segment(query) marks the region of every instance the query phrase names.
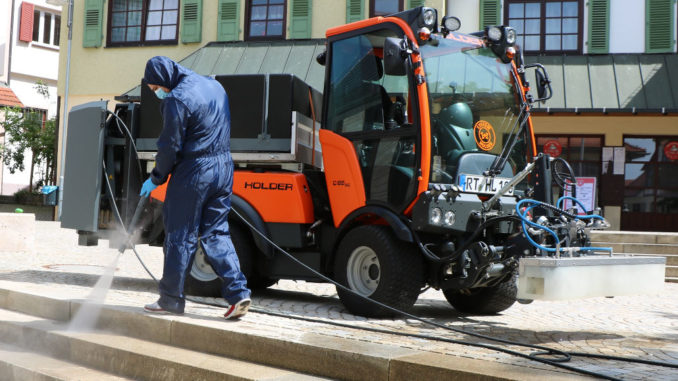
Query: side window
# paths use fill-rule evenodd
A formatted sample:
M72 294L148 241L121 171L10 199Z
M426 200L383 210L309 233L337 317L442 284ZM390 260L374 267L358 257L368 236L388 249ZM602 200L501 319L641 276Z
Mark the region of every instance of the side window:
M332 55L328 117L328 127L337 133L361 132L379 130L387 130L400 127L407 123L408 76L395 76L385 75L383 70L382 49L379 45L374 47L367 36L361 35L332 43Z

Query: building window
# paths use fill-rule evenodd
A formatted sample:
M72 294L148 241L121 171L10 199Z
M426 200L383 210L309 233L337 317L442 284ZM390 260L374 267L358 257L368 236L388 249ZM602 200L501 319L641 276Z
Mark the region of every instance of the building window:
M517 43L527 52L563 53L580 53L582 48L583 5L581 0L573 1L529 0L518 1L508 0L505 9L505 17L509 26L515 27L518 34Z
M60 16L55 14L39 10L34 10L33 17L33 22L32 41L44 44L57 46L59 45L60 31Z
M678 136L673 137L624 137L624 144L626 157L624 175L625 189L623 211L626 212L666 214L678 214Z
M602 143L603 139L602 136L581 135L577 136L565 136L561 135L557 136L537 135L537 144L538 152L543 152L553 157L560 157L566 160L571 166L576 177L599 177L601 172Z
M175 44L177 40L179 8L179 0L111 0L109 4L108 37L107 45L114 46L144 45L157 44Z
M370 17L383 16L390 15L399 12L403 10L403 0L370 0Z
M249 0L247 10L247 40L253 40L262 39L266 40L275 39L283 39L285 27L286 0Z

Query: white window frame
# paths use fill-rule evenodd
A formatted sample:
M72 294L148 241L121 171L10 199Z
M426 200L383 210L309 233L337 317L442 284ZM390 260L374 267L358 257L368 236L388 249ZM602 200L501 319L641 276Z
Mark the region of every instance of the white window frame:
M39 22L38 25L33 24L33 29L38 28L38 41L33 40L30 44L55 49L59 50L59 45L55 43L54 39L56 34L56 17L62 15L51 12L51 11L40 9L36 7L33 12L40 12ZM45 32L44 28L45 24L45 19L46 15L51 17L50 30L50 41L47 43L43 42Z

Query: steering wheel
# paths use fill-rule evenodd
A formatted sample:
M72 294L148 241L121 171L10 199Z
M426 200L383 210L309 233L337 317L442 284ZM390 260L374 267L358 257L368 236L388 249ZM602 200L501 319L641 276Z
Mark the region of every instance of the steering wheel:
M572 190L572 194L574 195L577 181L572 168L569 163L565 160L561 158L557 158L553 160L551 168L553 179L556 184L564 190L568 187Z

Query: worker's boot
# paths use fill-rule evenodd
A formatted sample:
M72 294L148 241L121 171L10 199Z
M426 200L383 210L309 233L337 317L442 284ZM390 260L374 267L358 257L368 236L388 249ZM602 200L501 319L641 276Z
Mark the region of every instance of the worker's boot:
M239 301L235 304L230 306L226 313L224 315L225 319L237 319L245 315L247 312L251 303L251 301L248 297Z

